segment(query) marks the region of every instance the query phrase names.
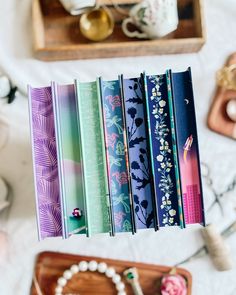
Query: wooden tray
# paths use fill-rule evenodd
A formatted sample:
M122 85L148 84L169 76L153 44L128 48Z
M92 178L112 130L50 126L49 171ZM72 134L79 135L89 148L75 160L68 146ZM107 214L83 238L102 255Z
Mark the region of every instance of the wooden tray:
M55 294L54 290L56 286L57 279L62 275L64 271L72 265L84 260L88 261L92 260L101 261L105 261L110 266L116 267L115 268L118 273L122 274L124 270L130 267L137 267L142 288L145 295L156 295L160 294L160 280L163 274L169 273L171 269L170 267L130 262L85 256L81 256L52 252L43 252L38 255L35 267L35 274L43 295L53 295ZM80 294L99 295L99 294L106 295L115 295L117 293L111 280L98 273L84 272L86 273L80 273L74 276L68 283L64 289L65 294L73 293L74 294ZM191 295L192 279L191 274L187 271L181 268L177 268L177 273L181 274L186 279L188 287L188 295ZM38 295L35 288L34 281L31 288L31 295ZM126 283L127 294L132 295L133 293L131 287Z
M180 22L177 30L165 38L157 40L144 40L129 38L124 35L121 29L121 22L124 17L113 10L116 23L113 34L105 41L96 43L87 40L80 34L79 27L79 16L72 16L65 11L58 0L33 0L32 8L35 56L39 59L47 61L60 60L95 58L150 55L194 52L199 51L205 42L205 31L203 23L203 15L202 0L178 0L178 5ZM139 0L120 0L118 2L129 4L123 6L129 8L131 4ZM99 0L104 2L105 0Z
M236 123L229 118L227 114L226 109L227 104L231 99L236 97L236 90L226 89L222 87L218 86L217 85L213 100L208 115L208 120L207 118L208 127L212 130L223 135L230 137L236 140ZM236 52L234 52L234 53L230 55L225 65L225 66L229 66L235 64L236 64Z

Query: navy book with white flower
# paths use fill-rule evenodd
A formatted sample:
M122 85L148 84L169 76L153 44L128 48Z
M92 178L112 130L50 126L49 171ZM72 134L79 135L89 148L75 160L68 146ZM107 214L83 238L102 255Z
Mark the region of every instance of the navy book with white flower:
M145 76L144 74L144 80L146 91L147 121L149 126L150 148L152 163L152 169L154 177L154 187L158 210L159 227L167 226L180 225L180 220L177 195L177 191L175 171L172 144L171 125L169 113L168 100L168 95L166 75L159 75Z
M153 197L153 181L150 160L148 140L147 122L146 122L144 109L145 103L143 95L143 82L141 78L124 79L121 75L121 81L123 92L124 111L125 115L129 158L131 177L132 194L134 203L134 209L136 225L137 229L152 228L157 229L156 206Z

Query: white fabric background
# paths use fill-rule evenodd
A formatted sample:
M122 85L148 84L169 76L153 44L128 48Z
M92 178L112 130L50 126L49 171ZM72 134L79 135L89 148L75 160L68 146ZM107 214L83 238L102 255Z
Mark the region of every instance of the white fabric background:
M112 59L58 62L45 63L34 59L32 54L31 9L31 1L0 0L0 70L11 77L13 81L24 94L28 83L36 86L47 85L51 79L63 83L72 82L76 76L85 81L93 80L97 75L102 75L108 79L116 78L118 73L124 73L127 77L135 76L144 69L149 73L162 73L167 67L176 70L185 70L189 65L192 67L201 154L201 159L210 165L215 186L219 191L225 187L236 173L236 142L209 131L206 126L206 116L214 91L216 70L222 66L226 57L236 49L236 0L205 0L205 10L207 34L207 43L199 53L194 54L162 56L120 58ZM0 153L0 176L5 177L13 188L14 200L8 220L1 227L8 232L8 257L6 262L0 264L0 294L9 295L13 294L20 295L29 294L35 255L40 251L49 250L130 260L151 263L172 265L185 258L199 248L203 244L198 225L182 231L178 229L166 229L156 233L149 231L143 231L134 236L128 235L120 235L114 238L108 238L104 236L97 236L90 238L76 236L68 240L50 239L39 243L37 240L30 141L29 132L27 99L22 94L13 104L8 105L1 99L0 104L0 118L6 120L10 126L10 132L7 146ZM229 272L221 273L216 271L207 256L184 265L193 274L193 294L202 295L214 294L231 295L236 294L236 267ZM220 214L217 206L207 217L208 222L214 221L221 230L235 219L236 195L236 190L226 196L224 200L224 219ZM232 251L232 258L236 264L236 234L227 239ZM210 202L211 194L204 181L206 207Z

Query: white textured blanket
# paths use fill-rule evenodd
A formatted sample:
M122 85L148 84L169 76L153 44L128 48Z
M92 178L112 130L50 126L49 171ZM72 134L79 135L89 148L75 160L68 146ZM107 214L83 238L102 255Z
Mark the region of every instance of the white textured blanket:
M185 70L188 66L192 67L201 155L201 159L211 167L212 176L216 190L221 192L236 173L236 142L211 132L206 128L206 117L213 93L215 84L215 71L222 66L226 57L236 49L236 0L205 0L207 36L207 44L198 54L112 59L45 63L34 59L32 55L31 8L31 0L9 0L0 2L0 70L9 76L22 92L26 94L26 86L29 82L34 86L46 86L52 79L62 83L72 82L76 76L85 81L91 80L100 74L109 79L114 78L121 73L128 77L134 76L145 69L149 73L160 73L169 67L175 70ZM35 255L40 251L49 250L91 255L135 261L172 265L186 258L203 244L198 225L185 230L173 229L168 229L155 233L151 231L143 231L134 236L128 235L120 235L114 238L108 238L102 235L90 238L75 236L68 240L50 239L39 243L37 239L33 183L31 153L29 134L27 99L22 94L13 104L7 105L4 100L0 100L0 118L9 123L9 135L6 147L0 151L0 176L4 177L13 188L14 200L7 222L1 225L8 234L8 257L6 262L0 264L0 294L9 295L24 295L29 294ZM202 295L214 294L230 295L236 294L236 267L229 272L219 273L213 267L210 260L207 256L183 265L193 273L193 294ZM236 216L235 212L236 202L236 191L224 196L224 218L216 205L207 218L208 223L214 221L221 230L233 221ZM236 233L227 240L232 250L232 259L236 261ZM206 207L212 199L212 194L203 180L205 193Z

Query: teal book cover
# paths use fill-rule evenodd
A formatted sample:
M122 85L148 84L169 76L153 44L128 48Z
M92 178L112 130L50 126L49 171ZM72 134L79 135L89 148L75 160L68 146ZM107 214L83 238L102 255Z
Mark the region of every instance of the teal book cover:
M76 80L75 82L77 97L77 112L78 124L81 136L81 147L83 163L84 194L85 194L87 214L87 235L89 236L93 234L100 233L112 232L111 225L111 214L109 196L108 180L107 175L104 135L102 115L99 81L97 81L86 83L82 83Z
M106 151L107 158L106 158L111 200L114 220L114 232L133 232L134 219L132 215L132 201L130 183L127 147L125 137L125 125L122 108L121 92L119 80L111 81L104 81L100 77L100 86L103 114L103 119L105 131L105 137Z
M77 123L76 100L75 93L75 89L74 85L59 85L53 82L52 84L53 100L54 111L55 129L58 154L58 170L60 191L62 207L63 235L66 238L73 234L81 234L86 232L85 204L83 192L81 152L79 142L80 141L79 136L80 136Z

